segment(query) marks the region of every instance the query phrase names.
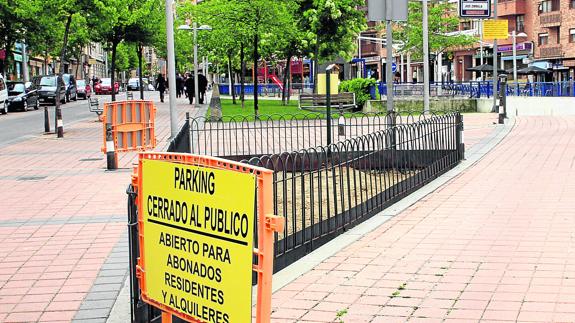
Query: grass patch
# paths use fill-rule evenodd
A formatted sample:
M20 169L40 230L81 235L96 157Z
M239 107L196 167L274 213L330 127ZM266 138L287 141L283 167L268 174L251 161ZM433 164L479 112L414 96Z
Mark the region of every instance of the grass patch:
M307 119L325 119L325 114L317 112L313 112L299 109L298 100L292 98L289 104L283 105L281 100L258 100L259 112L260 120L278 120L282 118L289 119L294 119L298 120ZM253 100L245 100L245 107L242 108L240 99L236 100L237 104L234 105L232 99L221 99L222 111L222 118L224 122L237 121L255 121ZM345 118L354 117L366 116L363 112L352 113L354 112L344 112ZM206 117L208 121L211 114L211 109L207 110ZM332 113L337 115L337 109L332 109ZM372 113L369 115L376 115Z

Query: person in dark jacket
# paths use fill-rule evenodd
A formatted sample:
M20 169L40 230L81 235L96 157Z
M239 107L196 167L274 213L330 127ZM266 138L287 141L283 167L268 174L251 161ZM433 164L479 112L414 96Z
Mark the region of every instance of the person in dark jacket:
M164 101L164 93L166 89L166 81L163 75L162 74L158 74L158 76L156 80L156 87L160 94L160 99L163 104Z
M190 75L188 75L187 80L186 78L185 85L187 94L190 104L193 104L194 96L194 78Z
M199 102L200 104L204 104L206 89L207 91L208 82L207 78L200 72L199 71L198 78L198 84L199 98Z

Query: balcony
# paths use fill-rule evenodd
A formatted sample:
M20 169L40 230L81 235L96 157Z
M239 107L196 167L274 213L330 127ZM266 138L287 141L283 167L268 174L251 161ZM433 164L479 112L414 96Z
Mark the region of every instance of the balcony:
M561 26L561 19L562 21L561 12L559 11L553 11L551 12L541 13L540 16L540 25L545 28L556 27Z
M371 43L366 41L362 41L361 47L361 51L362 57L379 55L379 50L381 47L381 45L377 43Z
M526 0L507 0L498 2L498 9L497 7L499 17L514 15L522 15L526 14Z
M553 45L545 45L539 48L539 58L552 58L563 57L563 52L562 45L559 45L555 44Z

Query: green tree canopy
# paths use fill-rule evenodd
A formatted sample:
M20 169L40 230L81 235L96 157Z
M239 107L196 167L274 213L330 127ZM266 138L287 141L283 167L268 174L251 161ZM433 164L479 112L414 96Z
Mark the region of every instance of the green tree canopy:
M456 14L456 9L454 4L446 2L430 3L428 10L429 40L429 50L433 53L441 53L454 48L471 45L478 40L474 37L462 34L448 35L448 33L458 30L459 20ZM417 59L421 59L423 51L422 2L410 2L408 21L396 24L397 28L394 31L394 39L402 40L405 43L403 47L405 52L409 52Z

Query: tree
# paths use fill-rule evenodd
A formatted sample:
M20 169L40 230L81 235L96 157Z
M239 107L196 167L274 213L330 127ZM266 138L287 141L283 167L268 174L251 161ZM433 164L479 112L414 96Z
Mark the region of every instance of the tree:
M12 62L12 49L17 41L21 41L26 39L31 30L33 30L38 26L34 14L40 11L41 6L38 6L34 1L20 0L0 0L0 48L5 48L5 60L0 60L0 73L5 74L7 66Z
M147 14L157 6L161 4L159 0L106 0L107 19L106 23L102 25L99 31L100 38L107 44L111 50L111 63L112 71L116 71L116 62L118 45L123 41L134 36L134 31L143 19L149 18ZM111 78L112 85L115 83L115 73L112 73ZM161 21L155 20L149 23L157 24L161 24ZM115 101L115 92L112 90L112 101ZM156 19L159 17L153 17Z
M302 21L302 30L309 30L308 37L313 51L307 54L314 59L316 67L319 66L319 62L332 60L339 56L345 59L349 59L355 50L357 35L367 27L364 12L359 10L358 7L365 5L365 0L300 0L300 10L304 19ZM317 90L317 67L314 70L314 83Z
M142 16L127 28L125 41L134 45L134 49L137 56L137 60L139 83L140 99L144 101L143 74L142 53L145 46L153 45L157 40L155 30L158 24L165 26L163 19L164 16L161 11L161 6L154 6L147 11L142 10L143 16Z
M60 58L60 66L58 75L61 76L64 72L64 64L67 54L68 44L72 22L75 15L80 15L84 17L87 22L95 23L98 19L93 19L102 17L102 12L105 7L102 0L35 0L38 8L42 8L42 14L51 16L56 21L64 21L64 28L62 45L59 56ZM56 116L57 133L58 137L63 137L62 115L60 107L60 99L57 95L55 112ZM50 20L49 16L46 20Z
M429 36L429 51L437 54L442 53L449 49L471 45L477 41L475 37L462 34L453 35L448 33L458 30L459 20L456 14L456 8L454 4L446 2L430 3L428 14ZM403 51L408 52L416 59L422 59L423 48L422 5L420 2L409 2L409 13L407 22L400 23L396 24L397 28L394 31L394 39L400 39L404 42Z

